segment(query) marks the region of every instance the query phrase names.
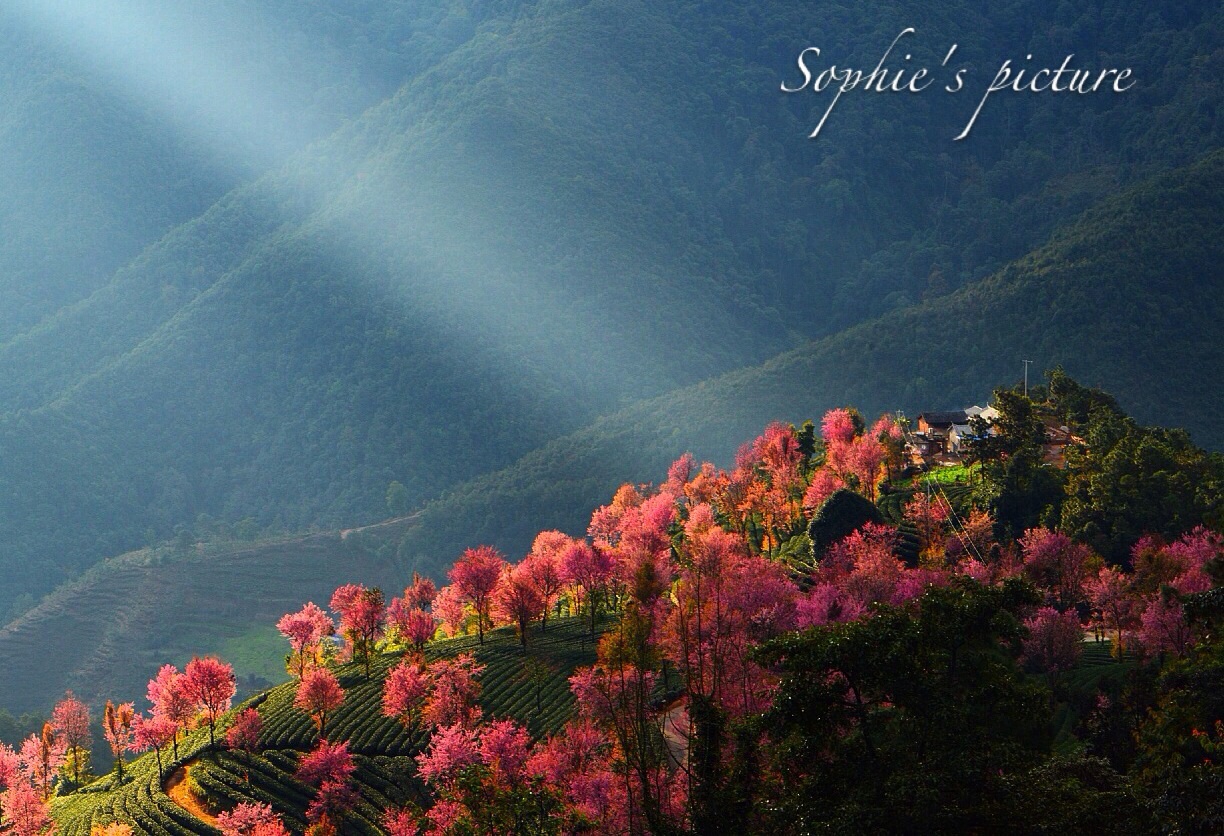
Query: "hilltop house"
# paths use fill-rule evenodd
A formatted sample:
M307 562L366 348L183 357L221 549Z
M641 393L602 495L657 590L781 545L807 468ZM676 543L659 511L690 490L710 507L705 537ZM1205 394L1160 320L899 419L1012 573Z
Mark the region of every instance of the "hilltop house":
M1060 467L1066 467L1065 448L1070 445L1086 445L1085 440L1073 434L1068 426L1057 424L1056 420L1049 418L1043 421L1045 432L1045 437L1043 445L1043 462Z
M924 437L935 452L948 452L948 438L954 426L967 424L968 416L964 410L941 412L924 412L919 414L917 418L917 435Z
M990 423L1000 414L991 406L983 407L975 405L963 410L921 412L916 419L914 432L910 433L906 449L907 457L913 465L924 467L934 463L959 462L964 442L975 435L969 422L974 418L980 418Z
M1000 415L993 406L982 407L975 405L962 410L922 412L915 420L915 430L907 436L906 457L911 465L923 468L936 464L950 464L959 462L965 450L965 443L976 436L970 423L973 418L980 418L990 424ZM1051 416L1042 420L1046 429L1043 447L1043 459L1046 463L1060 467L1066 466L1065 449L1069 445L1084 445L1084 440L1072 434L1068 426L1060 425Z

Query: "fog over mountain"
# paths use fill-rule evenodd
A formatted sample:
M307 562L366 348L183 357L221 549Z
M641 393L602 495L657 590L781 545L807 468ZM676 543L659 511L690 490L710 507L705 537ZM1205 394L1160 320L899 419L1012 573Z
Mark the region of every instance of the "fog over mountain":
M848 3L699 4L290 0L64 3L19 0L0 10L0 488L0 614L14 614L99 560L153 542L204 537L216 523L301 532L385 518L388 484L403 483L412 509L638 403L829 339L881 345L915 316L934 326L870 355L881 381L926 356L946 370L895 394L896 401L956 407L1025 359L1050 366L1072 340L1117 339L1076 316L1115 281L1106 271L1041 300L1007 302L1009 316L1047 317L1064 342L1048 346L1033 329L985 327L998 282L956 293L1026 256L1117 191L1198 161L1220 145L1221 10L1216 3L1157 3L1140 14L1097 1L1037 14L1026 4L861 7ZM969 95L845 95L817 140L806 139L828 102L778 90L804 46L819 45L830 63L869 66L905 26L913 26L912 62L937 66L952 42L979 89L1002 60L1031 53L1054 65L1070 52L1087 66L1132 66L1138 84L1124 95L992 97L966 141L952 142L972 109ZM1210 367L1182 364L1220 336L1196 327L1157 341L1124 368L1103 353L1079 352L1081 379L1110 384L1135 415L1189 428L1201 442L1218 447L1219 378ZM1121 332L1201 298L1216 279L1193 261L1164 275L1127 277L1140 298ZM830 391L855 389L865 370L821 348L819 376ZM1189 251L1214 230L1183 222ZM627 452L624 479L655 478ZM518 529L487 525L481 536L511 541ZM789 418L786 395L756 407ZM1088 245L1067 251L1088 265L1102 256Z

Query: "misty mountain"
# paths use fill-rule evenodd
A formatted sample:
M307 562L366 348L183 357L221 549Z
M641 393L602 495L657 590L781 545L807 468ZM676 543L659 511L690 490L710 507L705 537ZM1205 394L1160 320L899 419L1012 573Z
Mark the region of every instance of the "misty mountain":
M513 555L525 554L538 530L557 528L576 535L585 531L592 508L606 503L620 484L661 481L669 464L685 452L729 467L736 446L772 420L818 421L828 408L857 406L868 420L883 412L958 409L988 401L993 386L1019 380L1022 356L1047 369L1061 364L1072 376L1105 389L1140 423L1188 428L1196 442L1218 451L1224 444L1217 414L1224 405L1222 393L1204 384L1201 371L1224 365L1224 348L1217 336L1224 305L1219 289L1224 275L1224 152L1216 152L1195 164L1144 183L1099 204L1042 247L987 278L946 297L869 321L770 360L633 406L545 446L505 470L482 477L425 506L398 546L405 572L437 573L468 546L492 542Z
M1198 389L1198 368L1219 368L1224 352L1213 331L1224 303L1217 292L1224 252L1224 151L1104 202L1041 248L984 280L948 296L870 321L770 360L630 406L540 447L504 469L462 483L411 516L341 536L335 532L249 543L220 540L189 549L163 547L103 561L0 631L0 666L10 674L0 684L0 705L15 710L38 710L70 688L91 701L137 690L167 659L182 661L196 653L240 651L240 674L273 671L284 649L269 625L303 600L324 600L340 583L359 582L395 591L417 570L438 578L466 546L493 543L517 560L539 530L554 527L576 534L584 531L593 509L607 502L621 483L659 482L671 462L685 451L727 465L736 447L770 421L816 419L831 406L857 405L869 419L881 411L957 408L986 401L992 386L1018 379L1020 351L1045 367L1061 363L1072 373L1115 392L1123 407L1145 423L1186 424L1201 444L1224 445L1216 419L1220 396ZM1033 310L1062 311L1052 319L1032 315Z
M0 308L13 312L0 340L0 612L22 593L40 594L97 560L192 526L200 515L296 530L381 518L388 482L401 481L414 505L513 461L632 403L747 366L875 317L944 313L943 333L1002 328L950 294L1042 244L1052 232L1122 186L1195 159L1219 145L1220 9L1214 4L1155 4L1142 19L1097 2L1036 16L1025 3L865 9L852 4L370 3L233 1L221 4L130 4L91 28L89 3L63 14L31 1L12 7L8 37L35 60L11 59L0 94L29 103L7 122L15 188L0 194L0 216L17 218L0 252ZM821 44L832 61L870 65L905 26L916 27L912 62L937 66L952 41L980 89L1001 59L1027 50L1056 62L1070 51L1086 64L1135 67L1134 93L1078 98L996 96L966 142L951 142L972 109L967 96L846 95L818 140L806 140L827 100L778 92L802 47ZM901 344L870 370L881 386L906 376L915 355L992 382L1025 345L998 342L985 358L958 340L959 353ZM1190 389L1162 376L1144 390L1154 403L1201 392L1184 417L1191 425L1218 394L1201 366ZM833 399L848 401L867 375L833 357L816 371ZM907 383L926 398L964 393L932 371ZM1072 316L1065 336L1088 340L1090 322L1036 303L1022 315ZM1155 342L1149 364L1177 366L1175 339ZM1124 397L1147 378L1132 376L1112 386ZM160 61L188 41L188 60Z

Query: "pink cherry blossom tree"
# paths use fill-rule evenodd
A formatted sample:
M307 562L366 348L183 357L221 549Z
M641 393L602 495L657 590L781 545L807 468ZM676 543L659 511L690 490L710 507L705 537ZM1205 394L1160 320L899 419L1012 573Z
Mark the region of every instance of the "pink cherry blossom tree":
M591 637L595 636L599 599L605 587L614 575L615 565L607 549L594 547L584 541L574 541L561 555L561 573L568 583L575 587L576 597L580 596L585 602L588 613Z
M162 749L171 744L177 733L177 726L167 717L155 713L148 717L138 714L133 719L133 735L132 752L154 751L158 766L159 780L164 780Z
M467 549L449 571L448 576L465 601L471 605L476 614L479 642L483 645L485 628L489 622L493 594L499 584L506 562L500 552L488 545Z
M215 657L195 657L188 663L184 672L183 688L186 696L204 715L209 728L210 748L215 748L215 728L220 715L229 709L232 699L236 692L236 680L232 666Z
M48 803L35 787L24 781L16 781L0 798L0 810L8 824L7 832L13 836L52 836L55 832L55 824L51 817Z
M1124 649L1124 630L1134 627L1135 603L1130 590L1130 579L1117 568L1108 566L1100 569L1095 578L1090 579L1086 585L1086 593L1101 627L1107 630L1113 629L1115 635L1113 652L1120 657Z
M545 599L536 586L533 577L525 564L521 563L515 566L507 566L503 572L501 580L494 592L492 611L497 620L514 624L524 652L528 642L528 629L532 620L538 616L545 607Z
M398 719L407 727L411 727L418 719L426 698L432 686L431 677L419 658L407 658L391 669L384 682L382 702L383 715Z
M1023 623L1030 633L1023 641L1023 659L1027 664L1048 675L1051 688L1055 686L1060 675L1074 667L1082 655L1083 631L1075 610L1060 612L1052 607L1043 607Z
M1185 617L1182 605L1176 594L1156 593L1146 604L1140 618L1140 641L1146 653L1179 655L1185 652L1191 641L1191 632Z
M434 600L433 611L440 621L443 632L448 636L456 636L466 631L466 623L468 619L468 608L463 594L456 585L452 584L442 588Z
M259 752L262 727L262 719L257 708L248 707L236 714L226 732L226 744L231 750L243 752L249 758Z
M186 692L184 675L172 665L166 664L161 667L155 677L148 682L147 697L153 708L154 715L165 718L173 724L175 731L172 741L174 757L178 758L177 743L179 734L196 715L196 705Z
M536 536L531 549L523 564L536 589L543 598L541 616L541 633L546 631L549 612L555 606L559 606L558 599L565 586L565 581L560 569L560 555L571 542L571 538L559 531L544 531Z
M217 826L224 836L289 836L281 817L275 813L269 804L258 802L241 802L231 810L220 813L217 818Z
M481 712L476 703L481 690L479 679L486 667L476 662L474 654L464 653L453 658L435 661L428 667L433 686L423 708L423 718L428 725L434 728L453 725L472 725L479 719Z
M315 668L309 672L299 684L295 695L294 706L309 715L315 723L320 739L326 739L326 719L344 702L345 692L332 672L325 668Z
M54 731L67 748L69 760L73 770L73 780L75 784L80 785L80 769L82 750L86 750L92 742L90 713L87 706L73 695L72 691L68 691L63 699L56 704L53 710L51 722Z
M303 757L295 773L296 779L309 786L318 787L329 781L348 781L356 767L346 741L332 744L325 740L320 740L315 749Z
M1086 546L1072 542L1065 534L1041 528L1027 530L1020 541L1026 575L1049 594L1056 607L1066 609L1083 600L1085 583L1094 568L1093 554ZM1094 565L1100 566L1099 559Z
M382 591L377 588L368 589L363 586L350 584L338 588L333 595L329 606L340 615L339 630L349 644L355 657L361 657L366 680L370 679L370 663L378 641L383 635L386 618L386 605Z
M277 623L277 628L290 644L292 652L292 660L291 673L299 680L304 678L308 665L318 654L322 641L333 634L335 628L331 619L322 609L312 602L308 602L297 612L284 615Z

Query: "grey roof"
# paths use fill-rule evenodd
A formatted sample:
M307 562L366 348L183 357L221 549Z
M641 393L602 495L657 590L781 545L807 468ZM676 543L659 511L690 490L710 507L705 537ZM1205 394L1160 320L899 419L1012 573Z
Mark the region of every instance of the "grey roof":
M918 419L926 421L928 425L935 426L949 426L955 424L965 424L968 420L968 416L964 410L957 410L955 411L929 412L919 413Z

